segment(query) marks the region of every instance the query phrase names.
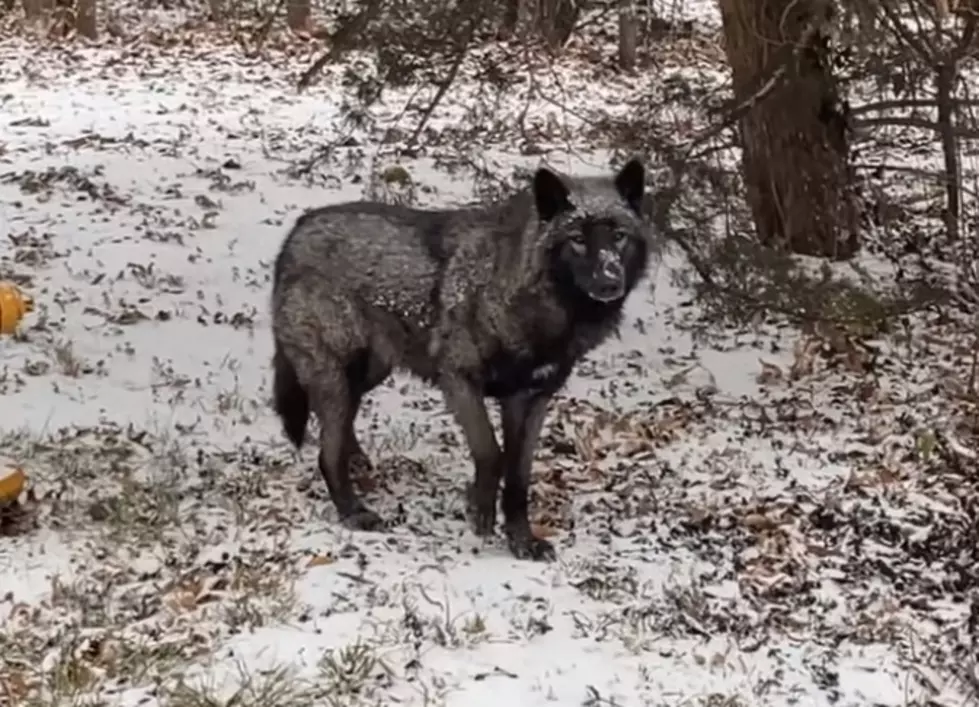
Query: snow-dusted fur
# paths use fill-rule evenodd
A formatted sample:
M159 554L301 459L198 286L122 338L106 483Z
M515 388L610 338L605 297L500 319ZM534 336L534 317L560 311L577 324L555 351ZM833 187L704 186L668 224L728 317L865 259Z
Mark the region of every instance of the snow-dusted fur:
M350 484L350 462L368 463L354 433L354 420L362 397L398 367L438 386L465 435L476 469L469 495L470 520L477 534L493 534L499 485L503 482L502 505L509 545L516 557L554 558L552 544L532 534L528 516L528 488L533 454L550 398L563 386L576 362L618 329L623 302L644 274L654 239L642 216L645 171L641 163L632 159L612 178L571 178L541 167L529 187L506 200L485 206L436 211L366 202L335 205L302 214L284 242L275 266L273 301L275 406L288 437L300 447L311 410L321 421L319 466L341 519L353 528L374 530L382 520L361 501ZM500 401L503 424L502 449L496 440L484 401L488 397Z

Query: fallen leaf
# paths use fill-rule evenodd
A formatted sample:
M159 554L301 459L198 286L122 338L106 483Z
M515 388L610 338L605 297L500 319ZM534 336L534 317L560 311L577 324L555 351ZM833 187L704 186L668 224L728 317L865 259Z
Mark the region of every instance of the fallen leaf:
M22 672L18 671L12 671L5 677L0 679L0 696L6 695L16 701L26 698L29 691L29 686Z
M335 559L326 555L314 555L309 560L306 567L308 568L333 564Z
M197 604L196 595L194 592L185 590L177 590L169 595L165 600L165 604L176 613L191 611L196 608Z
M684 384L687 382L688 374L696 367L692 365L679 371L671 376L663 383L665 388L670 389Z
M769 530L778 527L778 523L767 516L756 513L752 513L743 517L742 520L743 524L750 529L755 530Z
M815 365L815 356L819 348L819 344L818 340L811 337L802 337L796 341L793 347L794 351L794 359L790 371L790 375L792 379L798 379L813 372Z
M776 365L759 359L762 369L757 378L757 382L760 384L770 383L782 379L784 375L781 369Z
M556 528L548 525L536 524L532 524L531 527L532 533L539 538L546 538L555 536L558 532Z

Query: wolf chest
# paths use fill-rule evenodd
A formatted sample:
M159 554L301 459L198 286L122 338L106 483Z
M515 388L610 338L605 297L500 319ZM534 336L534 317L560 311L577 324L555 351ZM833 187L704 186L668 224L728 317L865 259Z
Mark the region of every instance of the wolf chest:
M570 362L559 358L555 350L539 351L531 355L521 354L500 350L488 359L485 363L483 374L484 396L496 398L508 397L520 393L529 393L533 392L550 393L556 392L564 383L570 371Z

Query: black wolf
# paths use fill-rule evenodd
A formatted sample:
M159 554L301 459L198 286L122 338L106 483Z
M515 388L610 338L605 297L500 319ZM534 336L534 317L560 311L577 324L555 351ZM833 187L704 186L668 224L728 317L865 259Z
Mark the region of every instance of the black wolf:
M287 236L275 263L272 303L274 342L274 405L289 439L300 448L311 410L321 422L319 466L341 520L350 527L363 530L379 529L382 520L356 494L350 480L351 463L369 464L354 434L354 421L361 399L398 367L438 386L465 436L476 470L468 492L469 521L478 535L494 533L500 482L505 529L510 549L517 558L554 559L554 546L532 534L527 511L532 458L550 399L561 389L578 360L618 330L624 300L641 279L655 243L643 214L645 169L635 158L609 178L572 178L541 167L528 187L509 198L486 206L436 211L367 202L338 204L304 213ZM484 399L495 398L501 407L502 450L495 436Z

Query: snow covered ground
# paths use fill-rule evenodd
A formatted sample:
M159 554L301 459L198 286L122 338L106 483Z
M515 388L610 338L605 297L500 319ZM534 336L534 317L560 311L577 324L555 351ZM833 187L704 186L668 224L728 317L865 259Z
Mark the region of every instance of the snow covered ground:
M979 697L965 680L978 612L969 542L977 480L922 472L941 410L923 398L938 376L918 338L897 353L884 341L872 367L864 350L829 357L799 332L761 328L705 345L680 325L691 316L688 294L672 284L669 259L632 298L621 338L601 348L580 368L550 417L535 467L534 521L557 542L560 558L553 566L515 561L502 545L474 539L462 518L462 489L471 471L461 438L433 390L402 376L372 395L357 423L380 469L362 483L373 506L395 524L382 534L351 533L338 526L309 448L298 459L286 444L269 407L269 286L271 261L286 230L303 208L363 197L369 164L313 180L296 178L288 167L337 135L329 79L298 96L294 84L308 57L245 60L236 49L104 47L43 52L11 39L0 46L0 225L0 278L17 282L38 304L21 337L0 339L0 455L25 469L32 483L21 509L0 531L0 703L43 705L593 705L976 705ZM427 159L403 160L422 204L460 203L472 199L472 183ZM610 168L603 153L547 156L561 168L600 173ZM540 158L488 152L501 166L534 166ZM604 93L569 71L563 89ZM544 123L554 108L542 103L534 115Z

